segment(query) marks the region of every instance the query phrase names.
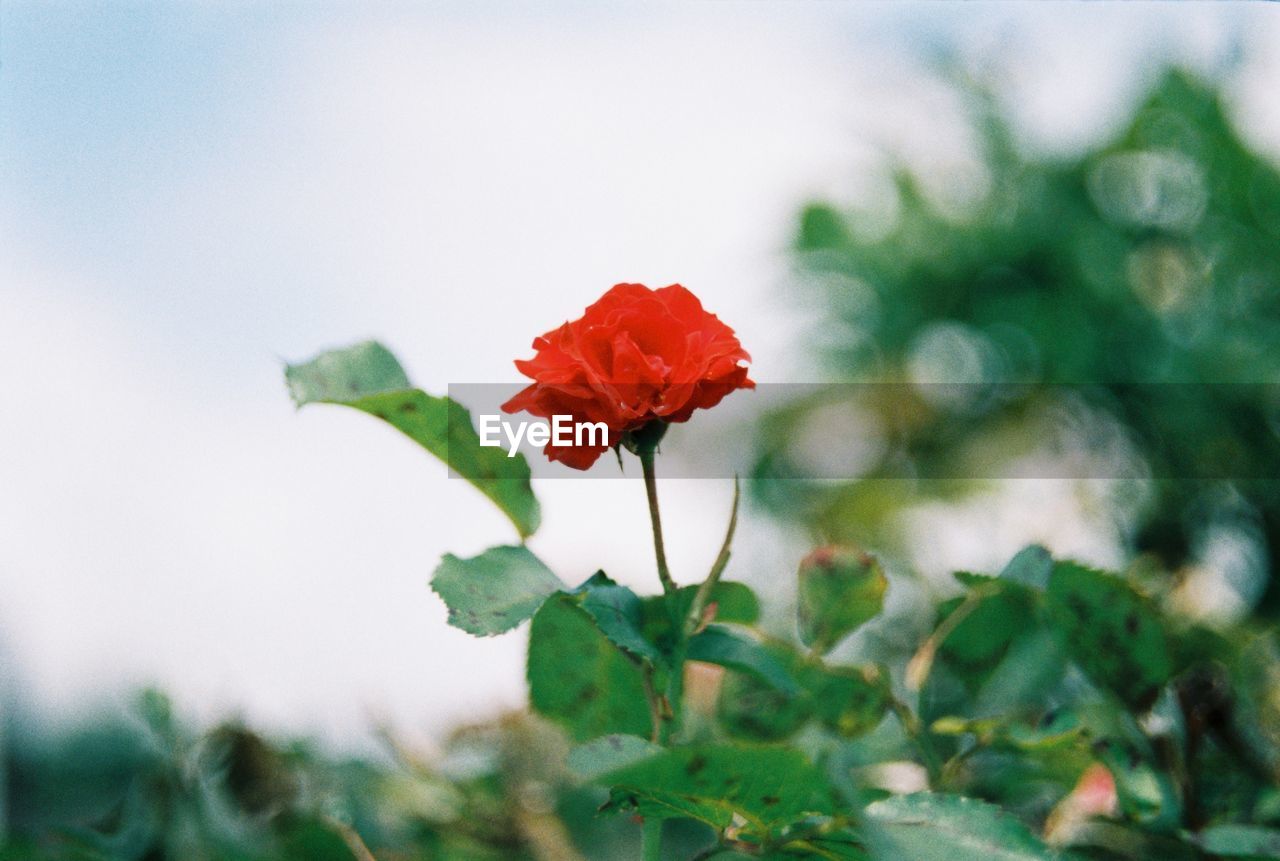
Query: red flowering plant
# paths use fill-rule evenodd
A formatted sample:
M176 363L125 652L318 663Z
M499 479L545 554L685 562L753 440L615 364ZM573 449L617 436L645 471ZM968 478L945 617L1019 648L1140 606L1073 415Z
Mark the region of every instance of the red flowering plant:
M854 632L882 619L889 582L875 556L849 547L821 547L798 562L792 630L762 633L759 600L745 584L724 579L738 518L737 486L726 532L710 571L690 583L675 578L665 556L656 477L656 445L668 428L750 387L748 355L733 332L684 288L619 284L586 309L583 315L533 340L534 357L515 364L531 381L504 409L603 423L608 437L584 448L548 444L545 456L583 470L611 447L637 455L645 481L660 589L643 596L599 571L580 583L565 583L523 541L538 528L539 512L525 455L483 445L462 404L415 389L391 353L374 342L332 352L286 370L296 403L338 402L393 424L468 480L506 512L521 538L469 558L445 555L430 581L456 627L476 636L500 635L529 620L527 675L530 707L574 743L566 765L575 782L597 786L605 810L630 812L641 827L631 833L643 858L904 859L1199 857L1204 837L1177 829L1196 814L1187 763L1165 769L1146 727L1184 715L1187 734L1223 730L1196 691L1219 691L1220 669L1169 650L1165 621L1151 602L1124 579L1050 557L1041 547L1026 548L997 576L957 573L960 595L941 603L908 662L855 664L834 657ZM878 626L885 640L909 641L915 626ZM1098 816L1118 822L1110 832L1092 827ZM1054 843L1087 847L1068 856Z

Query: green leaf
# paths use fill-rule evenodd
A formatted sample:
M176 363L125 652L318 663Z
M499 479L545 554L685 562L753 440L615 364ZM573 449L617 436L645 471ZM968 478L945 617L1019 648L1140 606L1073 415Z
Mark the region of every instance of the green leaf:
M713 586L708 603L716 606L715 621L749 625L758 622L760 614L760 607L758 599L754 592L742 582L720 581ZM691 587L683 587L681 592Z
M688 644L687 659L697 661L702 661L753 674L782 692L793 695L800 694L800 688L784 667L759 641L717 625L713 625L692 637Z
M725 673L717 700L717 713L720 723L729 734L735 737L757 741L777 741L792 735L809 721L813 713L813 703L807 692L797 696L763 680L756 673L732 671ZM795 678L802 679L802 659L790 645L777 641L766 641L760 647Z
M866 861L870 858L861 839L853 832L847 829L824 832L820 835L788 843L777 850L762 856L766 861L790 861L797 858L816 859L823 861Z
M758 646L768 657L801 686L801 690L781 689L762 678L758 673L734 671L727 674L721 686L717 707L718 716L724 729L735 737L761 741L777 741L792 735L815 717L828 729L843 736L852 738L874 729L882 720L889 706L888 675L877 666L827 666L819 661L808 660L787 643L768 640Z
M708 857L707 861L794 861L799 858L820 861L868 861L869 857L860 839L849 829L824 830L820 835L797 839L770 850L765 850L762 854L746 853L725 849Z
M632 735L611 734L594 739L572 749L568 757L568 766L573 773L583 780L592 781L604 774L621 768L661 752L663 748L644 738Z
M475 557L463 559L448 553L444 556L433 574L431 585L449 609L448 623L476 636L491 636L505 632L532 616L547 598L563 587L561 581L524 545L494 547Z
M627 796L652 815L695 817L718 829L727 826L737 813L760 831L813 814L831 814L834 800L820 772L795 749L738 745L701 745L668 750L604 775L602 779L614 788L615 797Z
M1047 594L1048 615L1074 661L1093 682L1110 691L1132 708L1147 708L1155 701L1160 688L1169 678L1173 670L1168 643L1156 609L1120 578L1070 562L1055 563Z
M866 809L866 826L864 831L874 858L895 861L1046 861L1057 857L1017 819L999 808L974 799L959 796L919 793L911 795L891 797L871 804Z
M891 694L886 673L874 665L862 667L815 667L805 677L805 684L811 694L815 716L830 730L849 739L865 734L880 724L889 708Z
M798 618L800 638L804 644L825 653L858 627L878 614L883 606L887 581L874 557L844 548L823 548L809 555L801 564L799 572Z
M1048 585L1053 566L1053 560L1048 550L1039 545L1030 545L1017 553L1000 574L1001 579L1015 582L1033 589L1043 591Z
M584 741L606 734L647 735L651 729L640 668L603 634L592 619L570 595L556 595L546 600L534 615L530 630L527 670L531 705L539 713L563 726L575 740Z
M1111 772L1120 809L1127 819L1145 826L1150 831L1171 831L1181 819L1182 813L1181 801L1169 776L1157 763L1156 756L1145 739L1128 740L1116 737L1099 739L1093 743L1093 753ZM1090 729L1097 734L1096 728Z
M432 396L412 386L395 356L380 343L369 341L343 349L324 352L307 363L286 366L285 375L292 398L298 407L313 403L328 403L352 407L380 418L404 433L489 497L511 520L523 539L536 531L541 516L531 488L529 466L522 453L511 459L500 447L482 447L467 409L449 398Z
M1195 835L1193 841L1207 853L1217 856L1280 859L1280 830L1271 828L1239 824L1224 824L1207 828Z
M939 655L964 682L974 688L985 682L1009 650L1015 638L1024 632L1035 617L1035 608L1031 592L1017 583L956 573L956 577L973 591L968 598L948 600L940 608L940 626L967 600L965 615L939 644Z
M744 584L730 581L719 581L713 588L707 604L716 606L715 621L750 625L759 620L760 608L758 599L752 590ZM697 585L681 587L675 591L669 599L675 602L677 610L676 617L683 618L687 616L698 587Z
M642 601L628 588L616 584L602 572L598 572L571 594L579 605L591 618L604 635L612 642L632 655L651 661L657 661L660 657L657 648L642 635Z
M1038 616L1027 623L1027 630L1017 635L998 664L985 678L972 700L973 713L980 715L991 715L1040 709L1048 693L1062 682L1067 660L1063 644Z
M684 632L672 627L673 620L687 619L698 586L685 586L668 594L642 598L642 634L647 641L656 645L661 653L670 655L676 648ZM721 581L714 586L708 604L716 604L716 620L746 625L753 624L759 617L760 610L758 600L750 588L741 583Z

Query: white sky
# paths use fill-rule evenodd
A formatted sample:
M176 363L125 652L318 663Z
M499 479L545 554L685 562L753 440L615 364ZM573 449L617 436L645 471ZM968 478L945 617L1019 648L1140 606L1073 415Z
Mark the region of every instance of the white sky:
M478 641L450 628L425 582L442 551L470 554L512 538L508 524L477 494L396 434L362 415L318 407L295 414L282 387L280 361L372 336L396 349L420 385L511 380L532 336L571 316L615 281L684 282L742 335L762 381L812 380L797 346L809 317L787 299L784 249L798 204L816 194L850 200L880 147L898 147L943 175L968 159L955 100L924 72L926 59L946 44L1003 79L1030 145L1063 152L1114 124L1161 57L1219 71L1241 43L1247 63L1230 78L1257 144L1280 150L1273 95L1277 13L1263 7L1174 5L704 3L636 6L352 6L62 5L0 4L0 375L7 398L0 410L0 669L28 707L57 718L146 682L171 690L182 707L206 718L233 708L266 725L352 739L374 714L430 731L522 701L523 634ZM546 523L532 545L571 583L602 567L625 582L648 589L651 557L641 489L631 482L554 482L540 486ZM716 482L675 482L663 491L676 574L704 571L714 554L730 491ZM801 548L760 530L734 562L740 577L788 576ZM1005 557L1029 536L1007 533L997 542L956 546L956 555Z

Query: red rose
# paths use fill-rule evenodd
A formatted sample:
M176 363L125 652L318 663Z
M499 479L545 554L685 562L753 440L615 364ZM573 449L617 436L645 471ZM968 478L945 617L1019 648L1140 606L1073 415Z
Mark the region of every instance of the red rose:
M566 323L533 341L534 358L514 363L519 371L535 381L502 406L507 413L524 411L549 420L555 415L571 415L576 422L602 422L610 428L608 444L592 447L558 447L549 443L543 453L576 469L588 469L601 454L620 441L622 433L638 429L653 421L684 422L698 408L711 408L735 389L755 387L742 363L751 360L731 328L703 308L696 296L678 283L654 291L639 284L617 284L586 310L580 319Z

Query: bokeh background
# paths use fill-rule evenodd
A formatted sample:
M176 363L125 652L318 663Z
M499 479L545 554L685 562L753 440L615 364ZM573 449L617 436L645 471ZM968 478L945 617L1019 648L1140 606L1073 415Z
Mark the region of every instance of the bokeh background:
M813 251L831 243L823 212L851 212L871 240L905 216L894 178L905 170L944 224L964 224L994 186L974 114L975 94L1006 122L1013 153L1035 163L1064 163L1120 134L1170 66L1216 91L1242 143L1266 159L1280 158L1280 13L1262 4L704 3L680 4L237 4L9 3L0 4L0 472L0 677L8 719L47 732L121 705L142 685L163 688L197 722L234 714L269 732L310 735L335 748L362 748L380 722L424 739L523 702L523 637L477 641L450 627L426 581L440 553L476 554L509 528L484 499L389 429L335 408L294 412L282 386L282 363L370 336L393 347L421 386L510 381L533 336L572 316L615 281L683 282L738 331L762 382L820 382L844 378L825 350L857 326L860 310L813 289ZM1109 508L1110 492L1061 481L990 488L979 500L928 498L903 515L919 541L889 540L896 563L925 572L996 569L1029 540L1097 564L1120 564L1132 551L1131 525ZM532 546L570 582L602 566L623 583L649 589L651 552L638 483L547 481L538 487L546 519ZM749 508L730 576L784 591L800 553L832 530L764 498ZM663 488L674 572L706 570L730 501L727 481L677 481ZM1198 556L1200 604L1227 615L1259 597L1266 558L1248 522Z

